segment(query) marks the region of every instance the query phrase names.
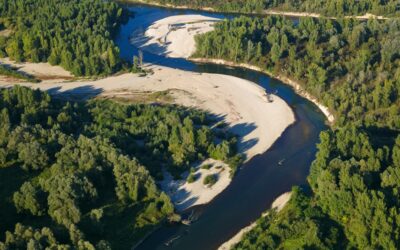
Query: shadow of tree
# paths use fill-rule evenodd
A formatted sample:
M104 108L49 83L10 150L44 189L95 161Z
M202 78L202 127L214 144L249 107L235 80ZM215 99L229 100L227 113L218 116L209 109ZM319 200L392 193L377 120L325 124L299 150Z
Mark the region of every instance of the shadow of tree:
M63 90L60 86L48 89L47 92L51 95L61 98L78 101L81 100L86 100L97 96L104 92L104 88L99 88L92 85L84 85L86 86L81 86L71 89Z

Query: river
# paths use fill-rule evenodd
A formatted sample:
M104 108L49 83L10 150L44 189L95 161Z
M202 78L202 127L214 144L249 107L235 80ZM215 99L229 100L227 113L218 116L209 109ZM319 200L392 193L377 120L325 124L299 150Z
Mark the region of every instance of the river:
M209 204L195 207L185 213L194 213L198 220L190 226L178 225L167 225L160 228L148 236L136 249L165 249L200 250L215 249L242 229L260 217L265 210L269 209L274 199L283 193L289 191L296 185L307 187L306 179L309 173L310 164L314 160L320 131L327 129L325 118L316 106L304 98L296 94L292 88L277 80L273 79L262 73L246 69L225 67L221 65L203 64L196 64L183 59L173 59L155 55L144 52L144 62L191 71L231 75L252 81L272 92L277 91L277 95L286 101L294 111L297 121L287 129L284 133L266 153L256 156L243 165L229 186ZM122 27L115 43L120 47L122 57L129 61L139 50L129 43L129 38L133 32L142 32L155 21L169 16L183 14L200 14L212 17L229 18L233 16L200 11L184 10L178 10L140 5L130 5L129 9L136 14ZM164 243L175 238L172 245L168 247ZM279 166L278 161L286 159L283 166Z

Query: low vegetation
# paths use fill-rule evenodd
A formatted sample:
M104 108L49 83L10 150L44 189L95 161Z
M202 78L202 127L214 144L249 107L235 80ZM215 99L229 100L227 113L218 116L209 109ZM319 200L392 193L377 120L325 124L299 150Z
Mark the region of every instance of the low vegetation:
M213 186L218 180L217 176L214 174L209 174L211 175L207 175L203 180L203 184L209 187Z

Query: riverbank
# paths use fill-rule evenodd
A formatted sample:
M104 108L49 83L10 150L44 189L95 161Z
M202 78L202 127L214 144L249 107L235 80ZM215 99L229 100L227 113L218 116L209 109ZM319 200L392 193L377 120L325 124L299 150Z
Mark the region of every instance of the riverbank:
M71 80L75 77L68 71L67 71L60 66L53 66L48 63L32 63L28 62L18 63L7 58L0 58L0 64L8 66L15 68L20 72L33 76L37 79L49 82L53 82L55 83L61 80ZM0 75L0 82L9 82L10 80L8 77L4 77Z
M266 152L288 127L295 122L295 117L290 107L280 97L271 95L272 103L268 100L265 94L265 89L252 82L235 77L224 75L195 73L159 66L151 65L153 73L143 77L130 73L113 76L97 80L89 80L69 81L53 79L48 79L36 84L16 81L12 83L0 80L0 87L11 87L17 84L46 91L54 95L66 95L70 97L115 99L129 101L143 94L153 93L168 100L168 103L181 105L187 107L200 109L206 111L227 124L226 130L238 135L238 150L248 160L257 155ZM220 183L213 188L205 192L201 184L187 185L183 183L178 187L179 193L185 193L185 199L179 195L173 199L175 205L183 210L195 205L204 204L210 201L229 185L231 178L225 178L229 172L228 168L220 179ZM156 97L151 103L159 103ZM165 188L166 193L170 191Z
M192 7L185 5L162 4L153 1L135 0L120 0L120 2L130 4L141 4L150 6L154 6L164 8L176 9L189 10L196 10L217 13L237 14L252 15L263 15L267 16L272 15L276 15L290 17L298 17L296 18L303 17L322 18L331 19L338 19L338 17L329 16L325 16L321 14L312 12L283 11L271 9L264 10L260 12L225 12L217 10L211 7ZM355 16L357 15L353 15L345 16L342 18L350 19L367 20L371 19L384 20L393 19L391 18L382 16L378 16L370 13L364 13L366 14Z
M200 15L175 15L159 20L146 29L145 33L151 43L145 43L140 47L148 51L148 52L169 57L182 57L194 62L220 64L229 66L246 68L252 70L266 73L270 76L279 80L293 87L297 93L314 103L323 112L330 124L334 122L334 116L327 107L320 103L317 98L304 90L299 83L289 78L282 75L277 75L267 71L257 66L244 63L236 63L220 59L196 58L189 58L196 51L196 46L194 36L198 34L202 34L213 30L213 23L218 19L210 21L208 17ZM196 33L191 32L193 23L201 23L201 25L196 28ZM138 37L131 37L134 41L138 40ZM140 44L136 42L132 43L138 47ZM175 28L174 25L179 25L179 28ZM179 30L179 34L177 34L177 30Z
M219 250L229 250L233 247L238 243L240 242L243 236L257 226L257 221L256 221L241 230L235 235L230 239L221 245L218 249ZM283 209L291 197L291 192L287 192L278 197L272 204L271 209L275 209L279 212ZM262 215L262 217L264 217L269 213L267 212Z
M332 112L324 105L319 102L318 99L303 89L299 83L285 76L281 75L277 75L273 73L256 66L250 64L242 63L236 63L229 61L221 59L197 58L189 58L190 61L201 63L210 63L229 66L233 67L237 67L244 68L260 72L265 73L271 77L279 80L295 89L296 93L314 103L321 111L326 117L329 123L334 123L335 118Z

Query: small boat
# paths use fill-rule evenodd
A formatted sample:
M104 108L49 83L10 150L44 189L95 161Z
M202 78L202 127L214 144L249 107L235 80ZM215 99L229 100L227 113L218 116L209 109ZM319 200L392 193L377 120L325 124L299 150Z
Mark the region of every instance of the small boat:
M197 218L193 217L194 213L193 209L190 215L187 219L182 220L182 224L189 226L193 223L191 222L195 222L197 220L195 219Z
M279 166L283 166L283 165L285 161L285 159L281 159L278 163Z
M168 247L172 245L174 241L178 240L181 236L179 235L177 236L172 238L163 244Z

